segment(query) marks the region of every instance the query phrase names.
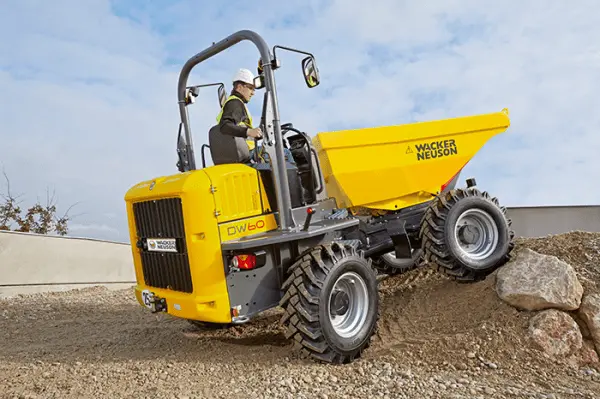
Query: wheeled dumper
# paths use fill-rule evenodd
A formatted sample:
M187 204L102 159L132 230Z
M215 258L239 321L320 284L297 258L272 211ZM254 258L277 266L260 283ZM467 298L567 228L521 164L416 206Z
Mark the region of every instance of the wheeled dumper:
M357 358L369 344L377 323L379 302L377 278L378 269L393 274L426 264L459 281L479 281L507 261L514 245L510 221L497 199L476 188L474 179L468 179L465 188L456 186L461 171L487 141L509 128L508 111L435 121L319 133L312 138L289 123L281 125L275 83L275 71L282 66L275 49L283 49L305 54L301 68L309 89L321 82L313 54L275 45L272 53L261 36L245 29L225 38L187 60L180 73L177 91L181 120L178 141L179 173L150 179L131 186L125 197L137 283L135 291L139 302L154 312L161 312L199 324L222 327L248 322L265 310L281 306L286 335L304 353L324 362L345 363ZM259 145L269 161L247 164L233 163L196 167L188 110L201 86L188 86L188 78L193 67L244 40L254 43L260 55L259 72L254 84L264 92L261 125L264 136ZM292 153L294 162L285 162L284 148ZM218 87L220 105L224 99L224 84Z

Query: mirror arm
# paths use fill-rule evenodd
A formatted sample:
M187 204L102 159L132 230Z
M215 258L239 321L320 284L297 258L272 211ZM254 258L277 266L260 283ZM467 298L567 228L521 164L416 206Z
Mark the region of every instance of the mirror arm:
M273 59L275 60L277 59L275 50L278 48L285 50L302 54L315 58L313 54L308 52L303 51L292 48L279 45L275 45L273 48Z
M220 104L220 100L219 91L221 89L225 90L225 86L224 83L212 83L208 84L204 84L189 86L185 89L191 91L193 96L197 97L199 93L198 90L199 88L206 87L219 86L219 88L217 92L218 94L218 99ZM195 92L193 91L195 88Z
M220 86L224 88L224 84L222 83L213 83L209 84L195 85L186 87L186 89L198 88L205 87L216 86Z

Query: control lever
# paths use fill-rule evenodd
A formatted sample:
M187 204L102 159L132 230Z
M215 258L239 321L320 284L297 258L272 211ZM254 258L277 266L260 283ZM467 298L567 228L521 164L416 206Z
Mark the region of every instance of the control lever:
M307 215L307 216L305 220L304 225L302 230L305 231L309 230L308 229L313 215L316 211L314 208L310 207L306 209Z

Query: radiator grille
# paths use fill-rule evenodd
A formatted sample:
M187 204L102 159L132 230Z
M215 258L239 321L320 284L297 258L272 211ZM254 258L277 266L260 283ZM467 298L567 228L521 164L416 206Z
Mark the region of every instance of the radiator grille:
M148 286L190 293L193 289L188 254L186 247L181 198L169 198L135 203L133 209L139 242L138 246L142 247L141 256L142 266L145 282ZM147 250L146 238L172 238L176 239L178 253L162 252L152 252Z

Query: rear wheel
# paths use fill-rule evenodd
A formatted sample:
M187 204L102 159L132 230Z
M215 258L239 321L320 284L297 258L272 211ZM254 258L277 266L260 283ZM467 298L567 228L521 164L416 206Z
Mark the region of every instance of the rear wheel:
M317 246L299 259L290 269L290 275L281 288L286 292L279 304L285 311L280 322L286 327L285 337L295 341L295 348L304 354L322 362L333 363L348 363L360 357L363 350L368 347L377 324L379 300L376 276L368 261L351 246L340 243Z
M492 197L486 192L482 192L475 188L449 190L431 202L424 216L420 233L425 260L436 266L438 270L454 279L461 281L479 281L507 262L514 247L514 233L511 228L512 221L507 217L505 208L500 206L497 199Z

